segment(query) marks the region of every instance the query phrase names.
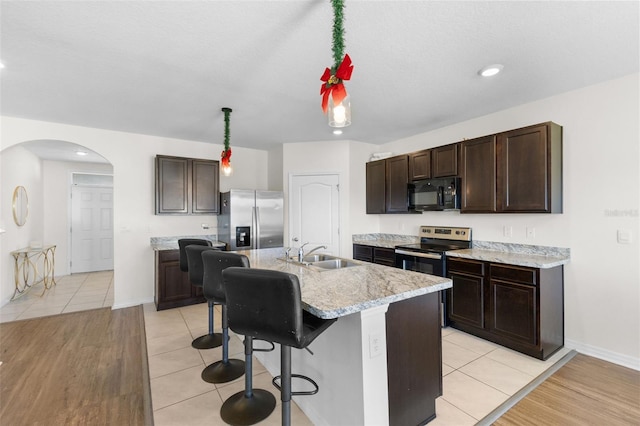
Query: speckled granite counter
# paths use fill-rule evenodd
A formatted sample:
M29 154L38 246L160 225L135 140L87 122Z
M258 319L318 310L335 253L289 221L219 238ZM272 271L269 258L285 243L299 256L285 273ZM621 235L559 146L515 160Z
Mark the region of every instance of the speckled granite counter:
M448 257L456 257L514 265L545 269L563 265L568 263L570 259L570 250L566 248L528 245L479 241L474 241L472 249L457 250L445 252Z
M569 257L562 257L538 255L498 251L494 250L480 249L465 249L445 252L448 257L455 257L500 263L521 266L531 267L545 269L567 264L569 261Z
M178 239L187 238L192 238L203 239L208 240L212 242L213 247L219 247L221 248L226 247L226 244L217 240L217 235L194 235L190 236L184 236L162 237L151 237L150 242L151 248L155 251L171 250L175 250L179 249L178 243Z
M277 259L284 254L282 248L272 249L237 251L249 258L251 267L284 271L297 275L301 284L302 300L305 310L321 318L336 318L359 312L371 308L449 288L453 285L450 279L363 262L355 261L359 266L319 272L313 269Z
M533 267L544 269L567 264L570 259L570 250L566 248L541 246L485 241L472 241L472 249L457 250L445 252L447 256L471 259L522 266ZM352 243L377 247L393 248L398 245L417 243L421 240L417 237L392 234L360 234L352 236Z
M420 242L420 238L416 236L401 235L395 234L357 234L352 236L352 243L356 244L372 246L376 247L393 248L398 245L402 245L418 243Z

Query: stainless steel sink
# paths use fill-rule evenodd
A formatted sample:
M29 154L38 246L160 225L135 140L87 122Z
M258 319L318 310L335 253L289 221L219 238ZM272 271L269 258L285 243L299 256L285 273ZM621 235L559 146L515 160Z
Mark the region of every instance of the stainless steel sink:
M326 254L312 254L314 255L305 256L303 259L303 263L314 263L324 261L338 259L334 256Z
M340 269L349 267L360 266L359 264L345 259L338 258L334 258L330 260L319 261L312 263L311 266L325 270Z
M289 262L298 265L304 266L319 272L358 266L362 266L360 264L347 259L338 258L338 257L326 254L316 254L304 257L302 262L300 262L295 258L292 257L288 259L283 257L277 259L279 260Z

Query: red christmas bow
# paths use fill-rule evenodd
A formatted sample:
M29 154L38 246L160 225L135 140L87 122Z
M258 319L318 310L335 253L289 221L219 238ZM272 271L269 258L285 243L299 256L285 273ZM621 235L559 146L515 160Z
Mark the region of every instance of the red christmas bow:
M232 153L230 148L221 152L221 162L223 167L227 167L230 165L230 161L231 155Z
M350 58L348 54L346 54L342 62L338 67L335 75L331 75L331 70L326 68L321 78L324 83L322 84L320 93L322 96L322 108L324 113L327 113L328 99L330 94L332 96L335 104L340 104L347 95L346 90L342 81L350 79L353 70L353 66Z

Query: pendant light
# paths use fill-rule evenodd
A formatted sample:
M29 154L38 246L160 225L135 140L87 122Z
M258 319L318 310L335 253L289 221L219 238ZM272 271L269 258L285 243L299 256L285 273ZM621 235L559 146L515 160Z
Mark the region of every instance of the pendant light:
M326 68L321 78L322 84L320 92L322 99L322 106L323 112L327 114L329 126L339 128L351 125L351 109L350 100L343 82L350 79L353 69L351 59L347 53L343 57L344 45L344 37L343 16L344 0L332 0L334 15L332 46L334 65L332 68Z
M226 176L230 176L233 172L230 160L232 152L230 146L229 140L230 138L230 134L229 117L232 109L227 107L223 107L222 110L224 114L225 129L224 136L224 149L221 154L221 165L222 173Z

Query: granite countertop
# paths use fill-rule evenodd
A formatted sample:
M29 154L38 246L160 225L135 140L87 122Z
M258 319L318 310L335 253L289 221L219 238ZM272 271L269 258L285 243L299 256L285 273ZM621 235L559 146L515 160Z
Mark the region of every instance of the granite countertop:
M545 269L563 265L568 263L570 259L568 256L554 255L546 255L527 253L510 252L486 249L477 249L466 249L447 251L446 254L449 257L455 257L500 263L521 266L531 267Z
M352 244L364 245L376 247L389 248L394 248L399 245L404 245L408 244L406 240L353 240Z
M176 242L174 243L159 243L151 244L152 249L155 251L174 250L178 250L179 248L178 243ZM226 244L222 242L216 241L212 241L212 246L215 247L219 247L221 248L226 247Z
M224 242L217 241L217 235L191 235L187 236L158 237L151 237L150 242L151 247L154 251L175 250L179 250L178 240L184 238L205 239L211 241L213 247L217 247L222 248L227 246Z
M478 241L474 240L471 249L464 249L447 251L446 255L450 257L456 257L514 265L545 269L567 264L570 260L570 248L541 246L485 241ZM352 237L352 243L377 247L393 248L398 245L419 242L419 237L391 234L359 234Z
M366 309L438 291L452 287L451 279L353 260L358 266L319 272L312 268L278 259L284 257L284 250L280 248L255 250L236 251L249 257L251 267L283 271L297 275L300 282L304 309L318 317L327 319L340 317L359 312Z

